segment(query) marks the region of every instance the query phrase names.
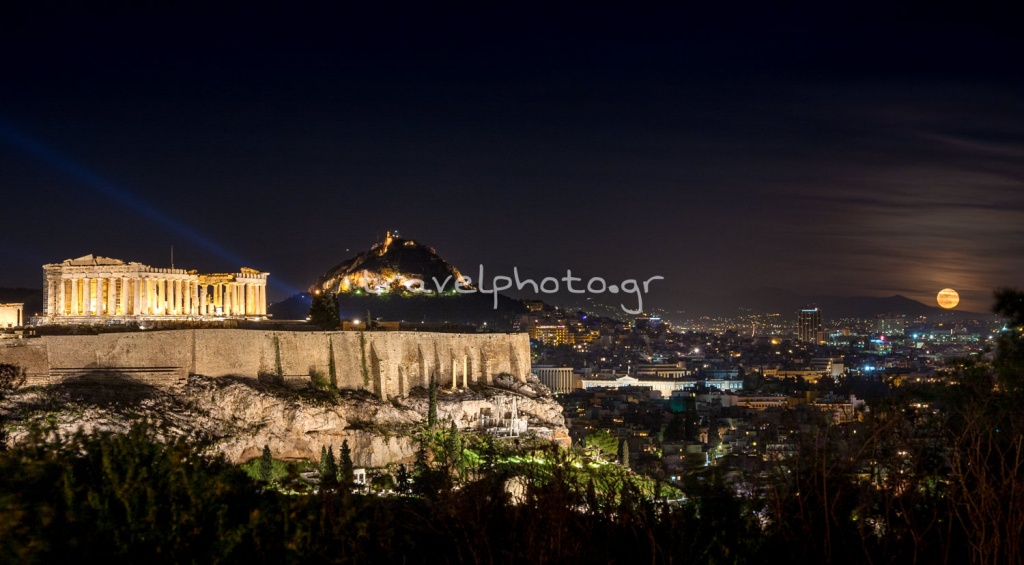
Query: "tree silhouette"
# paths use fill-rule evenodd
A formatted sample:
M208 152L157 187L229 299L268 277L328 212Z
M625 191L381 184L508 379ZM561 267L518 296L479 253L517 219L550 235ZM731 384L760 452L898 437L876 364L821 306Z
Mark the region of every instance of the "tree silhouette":
M265 445L257 467L257 475L258 479L264 482L270 482L273 478L273 459L268 445Z
M351 456L351 452L346 438L343 442L340 449L340 463L338 469L338 478L340 486L345 489L350 489L354 484L354 471L353 462Z
M1016 289L1004 288L995 291L995 304L992 311L1006 319L1005 328L1000 334L997 341L997 350L994 364L999 385L1002 390L1016 394L1024 393L1024 293Z
M331 292L324 291L313 295L311 305L309 311L309 322L313 325L325 331L331 331L337 329L340 325L340 318L339 307L336 294Z
M437 406L438 384L432 375L430 382L429 389L428 412L428 427L432 429L436 427L438 422Z
M338 467L333 450L333 446L329 446L325 450L322 446L321 458L319 466L319 471L321 479L321 488L328 491L335 490L338 486Z

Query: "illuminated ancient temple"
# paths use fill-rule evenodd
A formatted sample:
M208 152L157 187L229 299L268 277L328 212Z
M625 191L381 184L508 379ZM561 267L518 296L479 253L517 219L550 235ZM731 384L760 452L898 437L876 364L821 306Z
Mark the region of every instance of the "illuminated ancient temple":
M109 321L164 320L198 320L236 318L261 319L266 317L266 284L269 273L243 267L237 273L199 274L193 270L151 267L140 263L90 255L44 266L43 302L45 311L40 323L101 323Z

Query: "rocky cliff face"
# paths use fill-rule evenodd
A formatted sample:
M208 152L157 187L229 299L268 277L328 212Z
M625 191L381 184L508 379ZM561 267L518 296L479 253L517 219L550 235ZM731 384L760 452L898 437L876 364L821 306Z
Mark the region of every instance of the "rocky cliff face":
M10 394L0 405L14 443L25 437L33 425L48 426L63 436L81 430L88 434L101 431L124 432L135 422L147 421L164 436L191 436L209 444L210 450L223 453L231 462L242 462L258 456L266 444L277 459L318 459L321 446L338 446L347 439L356 466L374 467L413 461L416 449L413 433L425 421L429 402L426 391L416 388L409 396L382 402L366 392L343 391L335 395L320 391L291 389L257 382L248 379L212 378L192 375L180 390L170 391L129 382L77 381L50 387L35 387ZM459 391L441 390L438 396L438 418L454 420L460 429L484 429L499 419L499 397L515 397L520 416L529 421L529 430L562 442L568 437L560 407L542 384L529 378L525 384L508 380L491 387L481 386Z

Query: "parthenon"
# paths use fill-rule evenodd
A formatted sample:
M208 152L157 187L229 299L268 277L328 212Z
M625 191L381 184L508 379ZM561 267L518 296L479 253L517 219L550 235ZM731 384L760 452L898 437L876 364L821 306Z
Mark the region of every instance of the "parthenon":
M238 318L261 319L266 317L266 284L269 273L243 267L237 273L199 274L193 270L169 268L155 268L135 262L90 255L45 265L43 290L44 312L41 323L102 323L107 321L164 320L196 320Z

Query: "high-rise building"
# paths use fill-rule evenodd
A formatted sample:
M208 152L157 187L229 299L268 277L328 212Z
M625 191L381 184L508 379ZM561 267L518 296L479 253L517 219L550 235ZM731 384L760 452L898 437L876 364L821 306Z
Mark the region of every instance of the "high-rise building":
M805 342L817 342L817 333L822 329L821 314L818 308L801 309L798 314L797 332L799 340Z
M887 335L902 335L905 333L906 323L906 319L901 317L889 316L878 316L875 320L875 331L880 334Z

